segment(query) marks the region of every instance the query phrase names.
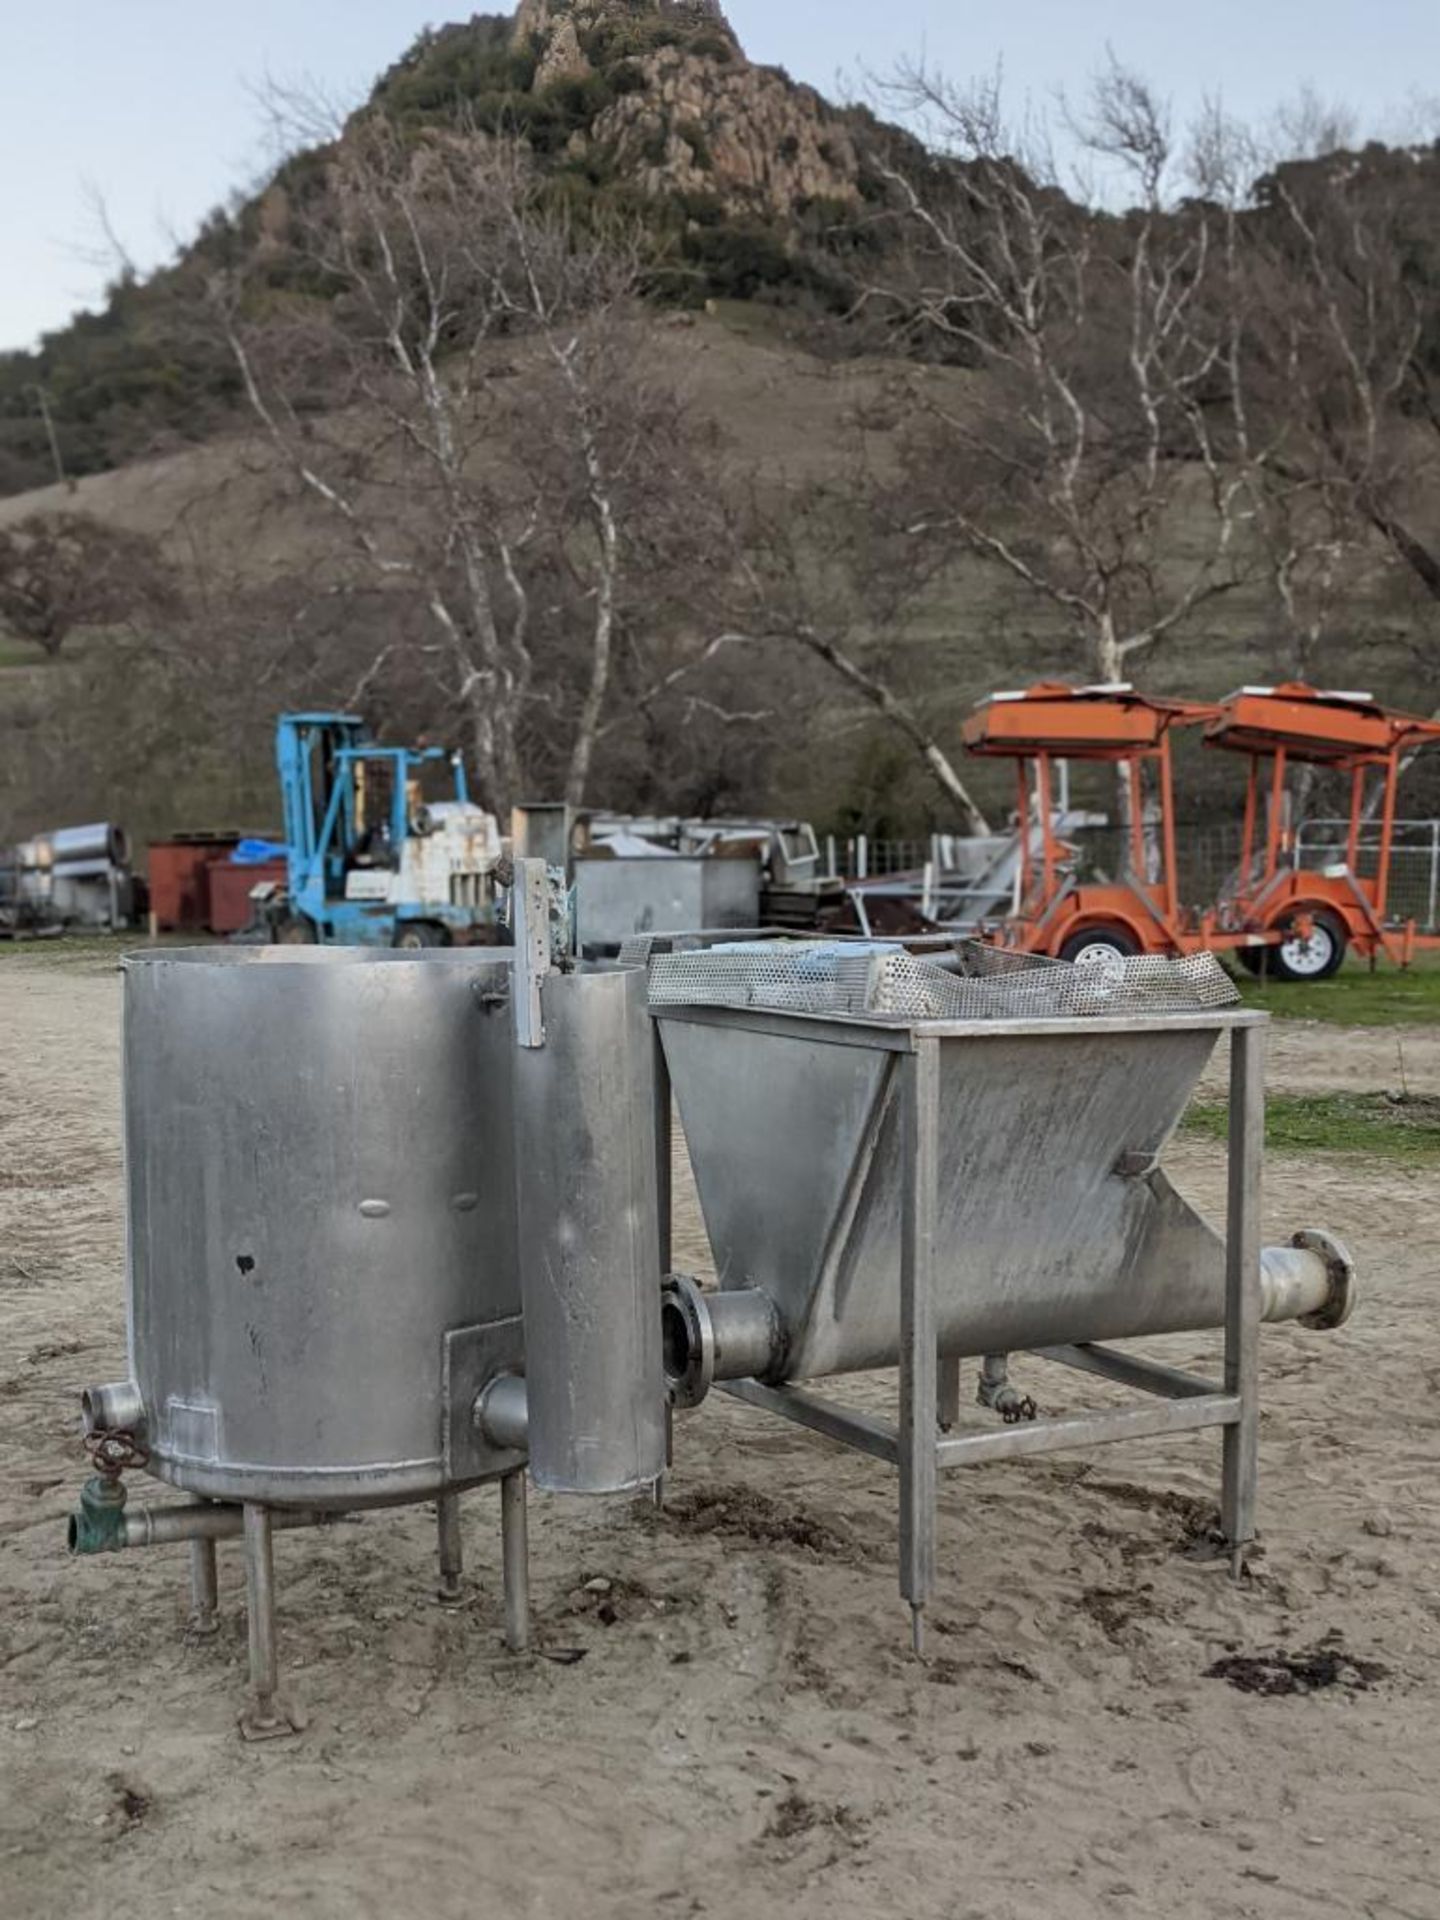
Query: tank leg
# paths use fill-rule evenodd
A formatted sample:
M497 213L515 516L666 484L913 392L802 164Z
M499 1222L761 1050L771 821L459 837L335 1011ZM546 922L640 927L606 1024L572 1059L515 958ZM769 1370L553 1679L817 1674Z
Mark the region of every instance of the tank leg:
M303 1722L279 1700L271 1514L268 1508L247 1502L244 1507L249 1658L251 1698L240 1718L241 1735L249 1741L281 1737L302 1730Z
M961 1363L959 1359L942 1357L937 1363L937 1423L942 1431L949 1432L958 1424L961 1392Z
M674 1402L667 1394L664 1411L665 1429L665 1467L667 1471L673 1466L674 1452ZM653 1482L652 1491L653 1505L656 1511L662 1511L664 1506L666 1474L662 1472Z
M905 1171L902 1216L899 1460L900 1486L900 1587L911 1608L912 1644L918 1658L924 1648L924 1609L934 1581L937 1477L937 1346L935 1296L935 1229L938 1206L938 1042L921 1039L914 1054L900 1059Z
M523 1467L501 1478L502 1547L505 1626L505 1643L511 1652L524 1652L529 1645L529 1602L526 1479Z
M438 1578L437 1599L441 1605L454 1606L462 1603L463 1548L461 1531L459 1494L452 1492L440 1494L436 1502L438 1529Z
M1221 1530L1230 1550L1232 1576L1241 1578L1247 1549L1254 1539L1259 1433L1258 1372L1261 1301L1260 1219L1264 1117L1264 1028L1232 1029L1229 1116L1226 1310L1224 1372L1225 1390L1240 1399L1240 1419L1224 1429L1221 1510Z
M218 1630L218 1578L216 1541L208 1538L195 1538L190 1544L191 1576L191 1610L188 1630L197 1637L212 1637Z

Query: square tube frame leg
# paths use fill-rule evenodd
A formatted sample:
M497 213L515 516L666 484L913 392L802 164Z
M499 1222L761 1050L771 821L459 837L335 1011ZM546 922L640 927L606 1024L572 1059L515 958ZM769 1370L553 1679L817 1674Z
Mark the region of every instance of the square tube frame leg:
M1230 1061L1224 1387L1240 1401L1240 1420L1224 1429L1221 1508L1222 1533L1230 1549L1232 1576L1241 1577L1247 1547L1254 1540L1259 1428L1259 1345L1261 1314L1261 1203L1264 1139L1264 1027L1233 1028Z
M901 1064L904 1188L902 1200L901 1319L899 1447L900 1507L900 1587L911 1608L913 1650L918 1658L924 1654L924 1610L934 1583L935 1561L937 1461L936 1440L938 1359L935 1290L939 1117L939 1042L922 1038Z
M672 1134L672 1089L659 1023L653 1022L653 1070L656 1157L657 1220L659 1233L659 1271L662 1283L672 1272L673 1191ZM673 1466L673 1404L667 1395L665 1410L666 1436L665 1469ZM664 1505L666 1473L662 1472L654 1481L651 1496L655 1510L662 1510Z

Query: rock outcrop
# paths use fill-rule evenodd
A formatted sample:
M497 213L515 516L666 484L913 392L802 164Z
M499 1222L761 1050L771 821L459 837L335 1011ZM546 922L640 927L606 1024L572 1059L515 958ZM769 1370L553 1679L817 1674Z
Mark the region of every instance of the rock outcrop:
M814 200L858 203L858 158L846 120L809 87L794 84L783 72L748 62L716 0L522 0L515 22L515 44L536 53L536 91L595 76L611 81L614 96L569 143L572 158L603 157L609 167L655 196L675 194L713 198L725 212L783 220Z

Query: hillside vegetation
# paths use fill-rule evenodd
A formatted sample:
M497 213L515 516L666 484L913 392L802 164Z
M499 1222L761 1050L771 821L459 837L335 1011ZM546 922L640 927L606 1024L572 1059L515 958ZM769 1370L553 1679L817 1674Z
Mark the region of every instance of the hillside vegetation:
M1307 676L1432 709L1440 576L1440 154L1379 148L1287 158L1213 115L1181 150L1141 81L1113 64L1090 104L1096 148L1130 169L1136 205L1122 216L1077 204L1005 126L997 94L912 71L896 103L926 113L936 146L749 62L713 0L526 0L515 19L484 15L422 35L344 125L296 151L261 191L215 213L178 261L24 354L0 355L0 838L83 814L121 816L136 833L274 818L269 724L283 705L360 705L396 737L424 732L464 745L492 805L544 791L614 806L797 809L841 830L953 827L1008 804L1003 780L958 764L958 723L969 703L1002 683L1125 675L1174 692L1214 695L1245 679ZM1212 819L1234 806L1234 773L1206 755L1181 769L1189 810ZM1413 773L1406 808L1440 811L1440 773ZM69 483L56 481L42 394Z

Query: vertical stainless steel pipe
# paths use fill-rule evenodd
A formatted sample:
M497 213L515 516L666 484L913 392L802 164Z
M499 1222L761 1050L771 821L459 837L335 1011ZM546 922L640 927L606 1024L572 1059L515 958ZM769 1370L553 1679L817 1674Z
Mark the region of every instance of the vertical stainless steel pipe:
M643 971L587 975L547 974L543 980L543 1045L515 1049L515 1158L519 1213L519 1261L525 1325L528 1442L531 1476L547 1491L595 1494L628 1491L652 1483L665 1467L664 1398L660 1336L660 1253L653 1048Z

